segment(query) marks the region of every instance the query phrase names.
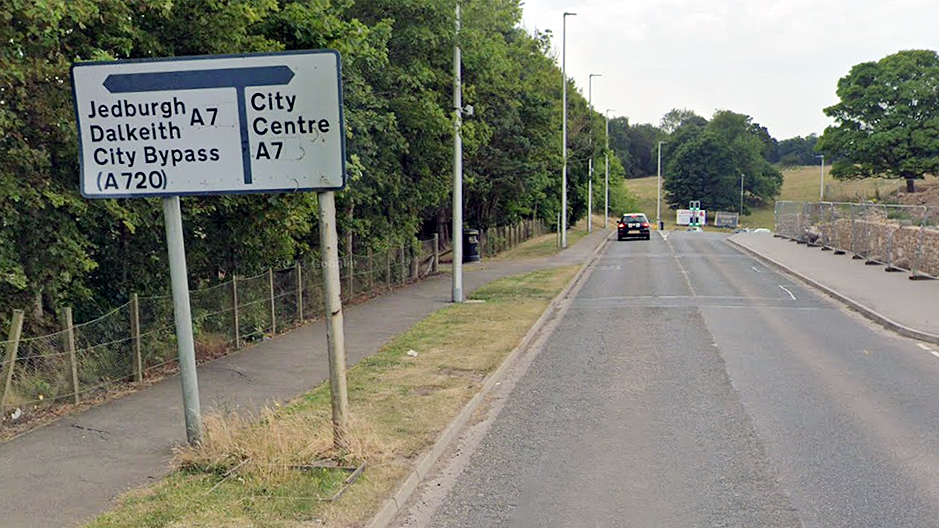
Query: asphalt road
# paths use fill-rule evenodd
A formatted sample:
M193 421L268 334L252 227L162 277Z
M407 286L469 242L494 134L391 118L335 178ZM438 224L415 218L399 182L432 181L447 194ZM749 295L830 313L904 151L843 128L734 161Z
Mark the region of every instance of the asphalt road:
M440 462L435 478L422 488L396 526L445 527L939 527L939 357L914 341L889 334L842 307L735 250L719 234L674 232L665 241L656 233L651 241L612 242L543 344L492 397L489 414L469 430L450 457Z

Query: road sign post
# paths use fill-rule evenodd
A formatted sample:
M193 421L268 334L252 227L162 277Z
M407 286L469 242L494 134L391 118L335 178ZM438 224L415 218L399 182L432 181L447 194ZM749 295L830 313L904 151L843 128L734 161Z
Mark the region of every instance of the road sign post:
M79 138L81 193L87 198L163 197L188 442L192 444L201 438L201 420L179 198L188 195L341 190L345 185L345 152L339 53L332 49L281 53L180 58L159 60L77 63L71 69ZM325 261L338 261L338 254L324 256ZM330 339L331 355L333 344L343 339Z

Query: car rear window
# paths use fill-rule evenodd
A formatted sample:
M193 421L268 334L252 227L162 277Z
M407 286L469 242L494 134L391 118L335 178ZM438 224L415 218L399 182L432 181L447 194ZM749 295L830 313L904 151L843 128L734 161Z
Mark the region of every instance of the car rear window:
M622 221L626 223L641 222L646 222L647 220L644 215L628 215L624 216Z

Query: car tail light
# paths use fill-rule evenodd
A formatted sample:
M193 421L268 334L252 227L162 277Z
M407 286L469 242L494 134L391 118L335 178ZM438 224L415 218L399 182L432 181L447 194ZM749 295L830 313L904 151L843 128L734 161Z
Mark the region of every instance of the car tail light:
M620 223L619 222L618 227L621 228L625 227L625 224L624 223Z
M647 222L643 222L645 223L642 223L642 227L645 228L651 227L649 226L651 225Z

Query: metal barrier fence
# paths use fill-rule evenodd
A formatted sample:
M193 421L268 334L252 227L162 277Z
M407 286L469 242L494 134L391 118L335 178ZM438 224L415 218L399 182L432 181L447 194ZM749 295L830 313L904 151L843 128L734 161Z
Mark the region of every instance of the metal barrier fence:
M72 325L70 308L63 311L63 331L44 336L19 338L23 314L18 310L6 341L0 341L0 404L1 424L6 425L7 409L18 409L27 412L59 402L78 403L102 392L120 389L132 381L139 381L175 370L177 358L172 296L142 297L133 294L129 302L94 320ZM324 308L321 261L312 259L279 270L271 269L254 277L237 277L213 287L191 291L190 299L197 360L205 360L220 356L322 316ZM435 238L382 251L342 256L340 260L341 300L346 304L357 298L374 296L401 284L419 280L437 271L441 256L449 251L452 241ZM508 249L545 230L540 223L530 222L487 230L480 248L487 257Z
M909 271L912 278L939 278L939 207L869 203L809 202L794 202L785 201L775 203L775 231L778 236L840 252L851 253L855 259L863 259L869 264L884 264L889 271Z

